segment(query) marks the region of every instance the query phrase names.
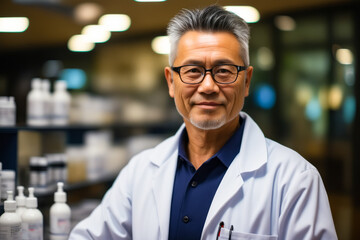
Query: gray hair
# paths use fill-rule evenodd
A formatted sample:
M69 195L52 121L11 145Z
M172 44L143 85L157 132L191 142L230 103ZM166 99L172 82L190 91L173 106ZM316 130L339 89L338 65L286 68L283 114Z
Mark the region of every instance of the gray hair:
M171 67L173 63L174 63L180 38L188 31L198 31L219 32L223 31L232 33L237 39L241 47L240 54L245 66L249 66L249 45L250 31L246 22L240 17L233 13L228 11L221 7L214 5L201 9L196 9L192 10L184 9L177 15L171 19L168 25L167 32L169 37L170 45L169 63Z

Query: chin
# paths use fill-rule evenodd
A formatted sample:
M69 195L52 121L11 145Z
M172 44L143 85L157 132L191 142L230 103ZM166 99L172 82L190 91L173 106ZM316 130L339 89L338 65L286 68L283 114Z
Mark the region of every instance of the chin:
M200 120L196 120L192 118L190 118L190 120L191 124L200 129L205 130L212 130L217 129L225 125L226 121L226 119L224 118L218 119Z

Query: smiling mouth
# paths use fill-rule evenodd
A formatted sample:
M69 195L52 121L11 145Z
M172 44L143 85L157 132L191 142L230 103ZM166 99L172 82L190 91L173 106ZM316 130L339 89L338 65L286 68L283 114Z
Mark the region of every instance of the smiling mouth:
M207 109L209 110L219 108L217 107L221 106L221 104L213 102L202 102L198 103L194 104L194 105L203 109Z

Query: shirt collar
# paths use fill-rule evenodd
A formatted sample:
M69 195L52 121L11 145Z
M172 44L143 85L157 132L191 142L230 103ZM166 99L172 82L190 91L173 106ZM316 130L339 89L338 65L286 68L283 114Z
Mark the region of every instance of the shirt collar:
M212 159L216 157L228 168L232 162L233 160L240 151L242 139L245 123L245 119L240 117L239 119L240 125L240 126L231 137L219 151L213 155L210 159ZM178 150L179 154L179 157L189 162L188 157L186 151L186 146L188 142L188 135L185 127L181 133Z

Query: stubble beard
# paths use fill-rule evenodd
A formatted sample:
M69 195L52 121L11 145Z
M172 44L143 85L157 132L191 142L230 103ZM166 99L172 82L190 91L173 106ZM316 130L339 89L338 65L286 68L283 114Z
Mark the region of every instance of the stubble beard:
M189 119L190 123L196 127L203 130L212 130L217 129L221 127L226 124L226 120L225 116L221 116L221 117L217 119L213 119L197 120L193 117L190 114Z
M218 119L211 119L201 120L197 120L193 117L190 114L189 118L185 117L179 110L177 106L176 107L178 112L182 117L182 118L187 120L194 126L202 130L212 130L217 129L225 125L226 121L226 117L224 116L222 116Z

